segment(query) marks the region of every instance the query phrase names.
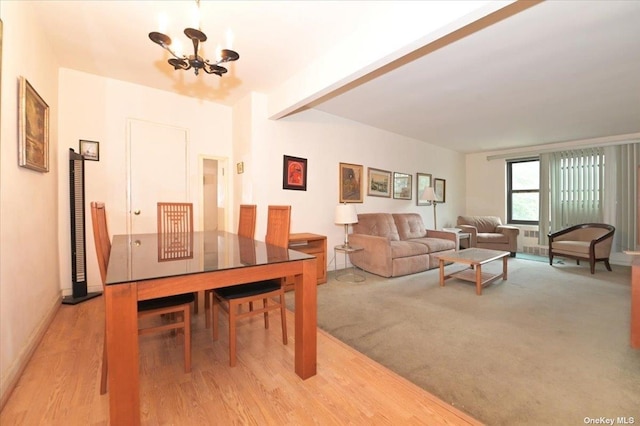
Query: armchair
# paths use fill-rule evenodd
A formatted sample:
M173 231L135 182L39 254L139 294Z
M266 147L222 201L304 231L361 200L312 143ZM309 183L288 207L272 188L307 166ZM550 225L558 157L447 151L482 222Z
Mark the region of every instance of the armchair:
M502 224L500 217L494 216L458 216L457 223L457 227L461 229L463 233L470 233L469 246L496 250L509 251L513 258L517 250L517 237L519 234L519 228L512 226Z
M599 261L603 261L608 271L612 270L609 263L609 258L615 229L612 225L597 223L589 223L572 226L555 232L548 233L549 241L549 262L552 265L554 255L557 256L576 259L579 266L580 260L588 260L590 264L590 271L593 275L595 271L595 262Z

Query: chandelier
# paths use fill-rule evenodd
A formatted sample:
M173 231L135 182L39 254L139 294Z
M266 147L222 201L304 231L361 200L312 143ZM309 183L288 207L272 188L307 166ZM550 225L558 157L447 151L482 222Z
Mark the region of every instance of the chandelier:
M198 76L200 68L209 74L215 74L219 76L227 72L227 69L219 64L239 60L239 54L233 50L225 49L221 49L215 62L212 62L207 59L203 59L198 53L199 45L207 40L207 36L199 29L190 28L186 28L183 33L192 41L194 50L193 55L185 56L187 55L178 56L170 47L172 41L170 37L162 33L156 32L149 32L149 38L156 43L169 52L174 57L167 61L176 70L180 69L185 70L194 69L194 74ZM197 7L199 13L200 5L200 0L196 0Z

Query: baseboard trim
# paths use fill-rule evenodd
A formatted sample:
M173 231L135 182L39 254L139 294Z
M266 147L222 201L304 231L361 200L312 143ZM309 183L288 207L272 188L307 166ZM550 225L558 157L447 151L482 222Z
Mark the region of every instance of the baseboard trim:
M8 370L5 377L0 380L0 411L1 411L18 383L19 379L42 339L44 335L61 305L62 297L60 294L54 300L43 319L34 332L28 342L12 365Z

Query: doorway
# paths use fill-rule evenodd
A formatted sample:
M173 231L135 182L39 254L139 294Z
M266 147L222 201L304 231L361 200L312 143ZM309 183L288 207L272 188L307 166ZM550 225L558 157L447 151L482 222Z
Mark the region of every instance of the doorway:
M203 231L227 230L227 214L228 210L227 205L228 201L227 190L227 159L221 157L201 156L201 172L203 185L202 190L202 227Z

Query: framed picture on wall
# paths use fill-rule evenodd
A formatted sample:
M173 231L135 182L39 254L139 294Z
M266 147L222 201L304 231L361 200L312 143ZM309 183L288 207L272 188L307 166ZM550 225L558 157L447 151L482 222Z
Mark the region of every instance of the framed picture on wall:
M298 190L306 191L307 187L307 159L284 155L283 162L283 189Z
M20 76L19 81L19 107L18 122L19 166L42 172L49 172L49 106L24 77Z
M390 198L392 189L391 176L391 172L389 171L372 168L368 168L368 190L367 194L370 196L386 197Z
M434 191L437 198L436 204L437 203L445 203L446 199L446 183L445 179L434 178Z
M99 161L99 142L93 141L83 140L79 140L79 146L80 153L84 158L86 160L95 161Z
M417 175L416 190L417 190L416 194L417 206L426 206L431 205L431 201L425 200L421 198L426 188L432 186L432 175L430 174L422 173L418 172Z
M362 181L363 171L363 166L361 165L345 163L339 163L339 203L363 203Z
M393 198L397 199L412 200L412 175L403 173L394 172L393 177Z

